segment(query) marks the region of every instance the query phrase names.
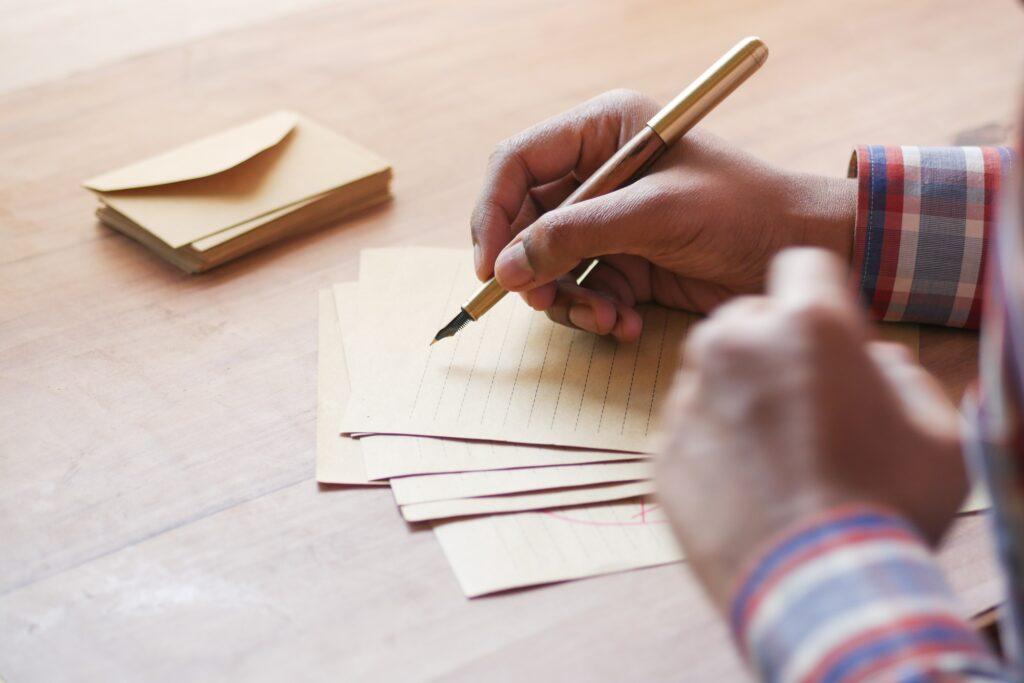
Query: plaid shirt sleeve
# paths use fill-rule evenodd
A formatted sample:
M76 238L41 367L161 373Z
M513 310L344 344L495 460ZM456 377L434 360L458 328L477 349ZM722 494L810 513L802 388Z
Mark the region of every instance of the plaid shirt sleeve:
M988 648L961 617L953 595L925 543L905 521L883 509L867 506L837 508L785 531L760 554L738 584L729 615L733 634L748 663L764 681L836 682L859 681L1003 681L1011 679Z
M854 239L853 267L863 297L873 316L882 320L925 323L977 329L979 323L984 282L982 275L994 226L995 198L1000 183L1011 162L1011 151L1001 147L970 147L860 146L855 150L850 166L850 175L859 179L858 205Z

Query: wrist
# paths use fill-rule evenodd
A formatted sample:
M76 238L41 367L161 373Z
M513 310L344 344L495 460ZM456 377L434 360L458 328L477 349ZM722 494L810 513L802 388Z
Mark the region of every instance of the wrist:
M956 650L977 658L979 669L991 658L960 616L956 600L924 542L901 516L874 504L853 504L829 510L787 529L766 548L740 580L729 608L729 623L737 645L751 666L765 679L824 680L877 678L887 680L898 678L897 672L926 656L942 656Z
M809 519L815 519L828 512L854 503L857 499L852 495L816 487L808 487L760 506L756 515L750 515L748 511L724 512L720 514L719 524L714 526L708 538L701 539L700 529L689 531L687 553L710 595L713 603L723 611L727 610L740 580L747 570L780 536ZM721 534L723 528L729 531Z
M788 188L786 213L787 217L796 228L794 236L796 244L825 248L835 253L847 262L851 260L857 208L858 184L856 179L821 176L809 174L787 174L785 181Z

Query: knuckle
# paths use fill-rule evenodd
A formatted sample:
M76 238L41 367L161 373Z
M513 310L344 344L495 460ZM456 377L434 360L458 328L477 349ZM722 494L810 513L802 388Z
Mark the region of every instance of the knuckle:
M572 240L571 231L571 222L564 217L561 213L556 211L546 214L537 220L531 228L531 241L535 249L544 253L561 254L568 250Z
M485 202L481 202L476 205L471 212L470 223L470 231L475 243L478 239L482 235L484 223L485 223L489 212Z
M742 324L732 324L713 318L702 322L693 329L686 342L686 353L691 361L708 371L715 371L739 364L747 365L762 354L763 345L758 342L756 336Z
M604 98L611 102L619 103L634 102L645 99L643 94L633 89L622 87L607 90L603 95Z
M649 97L636 90L628 88L615 88L605 92L602 96L603 99L613 106L636 106L639 104L645 104L651 101Z
M470 223L470 231L474 244L478 243L483 240L487 232L487 228L492 222L499 210L492 200L486 199L479 202L474 208L471 214Z
M625 88L617 88L605 92L597 98L602 107L623 111L649 113L657 110L659 106L657 102L648 96L636 90Z
M513 136L502 140L498 142L490 153L489 160L492 166L500 166L516 154L519 147L519 140L517 136Z
M803 336L815 341L822 341L832 339L845 333L846 324L840 312L833 306L823 301L806 301L790 308L785 314L787 319L785 323L793 330Z

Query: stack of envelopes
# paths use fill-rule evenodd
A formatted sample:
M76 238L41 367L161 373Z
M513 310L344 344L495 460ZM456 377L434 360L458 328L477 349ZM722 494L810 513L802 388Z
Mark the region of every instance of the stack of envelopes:
M641 308L645 330L640 340L628 345L557 325L512 295L455 337L429 346L435 331L478 286L468 251L427 248L399 248L362 251L358 282L338 284L320 294L317 480L335 484L390 484L403 518L411 522L431 522L465 593L471 596L512 588L670 562L683 557L657 504L647 497L653 492L649 454L654 445L656 416L674 375L680 344L695 316L654 306Z
M285 237L318 228L389 198L390 166L383 158L327 128L295 112L280 111L85 181L85 187L93 191L101 202L96 215L106 225L139 242L173 264L189 272L200 272Z

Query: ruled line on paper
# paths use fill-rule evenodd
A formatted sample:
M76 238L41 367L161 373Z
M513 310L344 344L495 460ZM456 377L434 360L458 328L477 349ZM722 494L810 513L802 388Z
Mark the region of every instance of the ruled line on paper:
M453 520L435 524L434 530L465 594L473 597L507 589L565 580L679 561L683 555L660 511L648 512L642 520L637 514L647 499L634 499L552 510Z
M507 423L509 412L515 396L515 391L518 384L519 377L522 370L523 360L528 349L527 344L524 344L520 355L520 359L516 366L514 379L512 385L509 401L506 405L505 415L502 423L503 425ZM532 330L535 317L531 316L527 329L526 335L526 339L529 340Z
M654 412L654 402L660 376L661 365L663 356L668 320L667 316L663 316L664 321L659 338L659 348L657 357L654 382L652 384L650 399L648 405L646 421L644 431L645 435L649 434L649 430L652 416Z
M342 426L346 433L386 433L646 452L651 448L647 433L661 396L661 375L674 370L674 355L669 356L666 328L684 329L689 314L646 306L639 307L646 325L639 341L626 345L558 325L510 296L497 304L480 323L468 326L452 341L422 349L418 334L404 322L422 317L422 309L436 310L437 302L456 299L475 285L470 258L457 263L455 278L423 277L423 259L413 265L421 270L419 278L399 300L363 309L376 320L366 324L386 327L376 335L388 341L367 351L373 359L372 382L354 396ZM360 294L373 297L376 291L373 272L360 278ZM390 307L386 317L375 312Z
M424 366L424 370L420 377L420 381L417 386L416 394L413 400L412 409L411 413L415 411L415 407L418 402L418 399L423 386L430 359L434 354L433 344L430 344L427 349L428 361ZM453 273L451 281L451 286L448 295L445 300L445 310L450 310L450 303L454 295L456 286L459 280L457 273ZM457 344L458 338L455 339Z
M560 378L559 387L556 396L555 404L551 414L551 425L553 426L557 415L558 408L561 398L564 385L565 376L568 370L568 366L572 356L572 350L578 335L573 333L570 337L570 342L566 362L562 369L562 373Z
M461 419L466 397L471 384L473 375L476 369L480 351L482 347L482 343L478 341L474 355L474 357L469 376L464 388L460 402L457 420ZM483 335L486 336L486 335L491 318L487 318L483 327Z
M632 369L629 380L626 396L625 406L619 432L620 434L624 434L627 419L629 415L629 405L636 376L636 367L639 360L639 355L641 347L641 343L637 343L635 349ZM642 310L642 322L646 322L647 314L647 310Z
M365 457L367 478L382 479L424 474L492 470L627 461L646 456L627 452L555 448L530 445L453 440L440 438L397 435L372 435L359 439Z
M601 412L598 421L598 430L600 430L602 424L607 403L608 394L611 386L611 382L615 366L615 361L618 355L619 346L616 346L612 356L611 363L609 370L608 378L605 385L605 391L601 403Z
M581 394L574 426L574 431L577 431L579 427L579 422L582 412L583 402L586 392L586 387L589 385L590 375L597 343L597 337L593 337L591 347L591 351L588 360L588 364L583 386L583 390Z
M481 422L486 414L487 407L493 390L496 377L496 373L491 373L488 390L481 415ZM499 364L507 342L510 326L505 326L502 341L498 355L498 362Z
M547 360L550 350L552 340L555 334L555 328L551 328L548 337L545 347L545 351L540 370L540 379L542 379ZM536 384L529 414L526 422L528 426L532 419L538 395L541 389L542 384L539 380ZM566 363L563 367L568 367Z

